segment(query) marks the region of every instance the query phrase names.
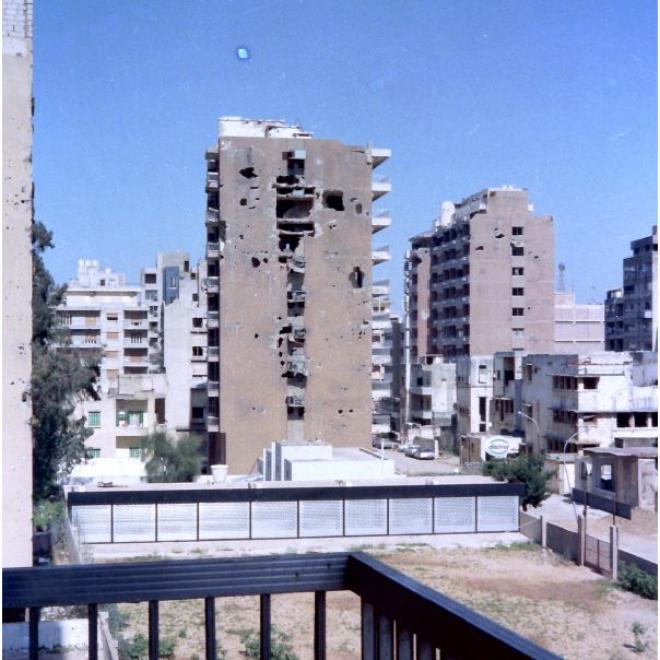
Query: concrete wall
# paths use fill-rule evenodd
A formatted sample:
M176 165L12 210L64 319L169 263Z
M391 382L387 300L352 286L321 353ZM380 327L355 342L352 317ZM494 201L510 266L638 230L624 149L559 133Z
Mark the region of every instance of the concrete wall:
M4 0L3 5L3 285L3 418L2 426L3 445L3 567L32 566L32 438L30 424L32 410L27 392L30 388L32 319L31 301L32 285L31 226L33 216L32 151L32 0Z
M457 433L459 437L466 434L489 431L491 423L489 414L493 392L493 356L474 356L472 357L460 357L456 360L457 406ZM485 417L481 420L480 409L480 399L485 399Z

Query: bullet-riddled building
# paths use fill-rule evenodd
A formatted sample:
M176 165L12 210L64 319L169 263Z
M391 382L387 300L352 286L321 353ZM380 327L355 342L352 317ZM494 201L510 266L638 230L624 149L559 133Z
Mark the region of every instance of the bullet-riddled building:
M265 447L278 440L322 440L337 446L369 445L371 429L371 370L372 258L371 236L373 229L372 202L390 189L387 181L373 181L372 170L389 156L389 151L318 139L300 128L275 121L222 118L218 145L207 152L207 177L208 407L209 463L227 463L232 471L250 471Z

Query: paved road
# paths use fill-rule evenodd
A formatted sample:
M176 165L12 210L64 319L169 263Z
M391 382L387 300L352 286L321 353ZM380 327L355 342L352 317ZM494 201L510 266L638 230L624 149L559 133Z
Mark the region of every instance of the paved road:
M451 454L444 454L439 458L435 460L421 460L405 456L402 452L391 450L385 450L385 454L387 458L394 459L397 472L410 476L432 476L452 474L457 474L459 470L459 458Z

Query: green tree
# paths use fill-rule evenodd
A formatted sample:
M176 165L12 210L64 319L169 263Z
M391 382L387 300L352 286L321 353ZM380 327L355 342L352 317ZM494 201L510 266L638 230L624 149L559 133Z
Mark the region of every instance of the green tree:
M550 495L549 482L554 473L544 469L544 461L541 457L522 455L510 461L486 461L482 467L483 474L501 481L517 482L525 484L525 493L521 501L524 511L529 505L537 507Z
M32 348L32 373L30 393L32 404L33 458L33 493L36 501L53 497L57 490L57 478L59 473L67 473L84 455L84 441L92 432L85 427L85 420L72 417L78 397L85 396L97 397L94 387L100 357L97 352L83 359L71 350L69 333L57 321L54 307L62 302L66 287L57 285L45 266L42 256L46 249L53 247L52 234L41 222L34 222L32 231L33 284L32 299L33 323Z
M143 437L141 443L143 456L146 460L146 469L148 481L153 483L193 481L195 477L199 475L201 470L201 457L199 451L202 439L195 435L185 436L178 439L171 437L166 432L157 431Z

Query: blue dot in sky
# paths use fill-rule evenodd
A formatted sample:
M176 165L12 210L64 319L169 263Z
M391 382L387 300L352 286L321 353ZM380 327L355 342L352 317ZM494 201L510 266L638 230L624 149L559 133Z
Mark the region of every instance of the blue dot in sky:
M246 47L238 47L236 50L236 54L239 60L249 60L250 58L250 52L248 48Z

